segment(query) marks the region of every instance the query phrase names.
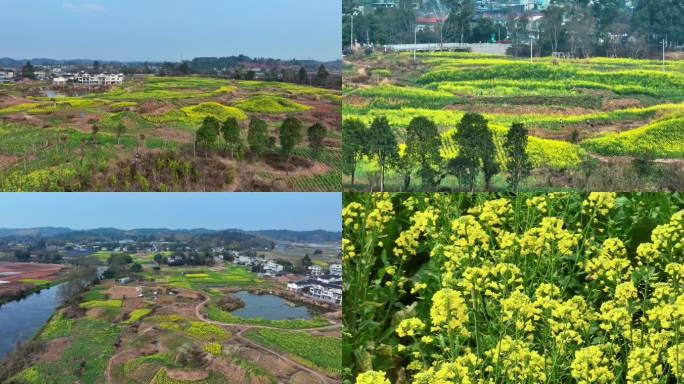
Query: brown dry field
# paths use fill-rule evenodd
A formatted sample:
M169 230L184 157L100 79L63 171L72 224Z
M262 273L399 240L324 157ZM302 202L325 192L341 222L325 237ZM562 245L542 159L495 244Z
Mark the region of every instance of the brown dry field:
M27 279L55 280L59 278L67 267L55 264L29 263L13 262L0 262L0 281L5 281L9 283L0 284L0 297L11 295L15 295L34 287L34 285L21 282L18 280ZM5 273L15 273L6 275Z

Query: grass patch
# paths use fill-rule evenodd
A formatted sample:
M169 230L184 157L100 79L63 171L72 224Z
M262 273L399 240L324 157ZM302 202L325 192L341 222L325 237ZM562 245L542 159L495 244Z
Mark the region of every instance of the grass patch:
M264 345L285 351L303 359L303 363L314 368L321 368L327 371L337 373L341 372L342 357L341 346L341 341L337 338L321 336L314 336L301 332L295 332L281 331L269 329L252 329L243 334L250 339Z
M88 309L93 308L118 308L122 306L122 300L118 299L111 299L109 300L92 300L84 302L79 305L82 308Z

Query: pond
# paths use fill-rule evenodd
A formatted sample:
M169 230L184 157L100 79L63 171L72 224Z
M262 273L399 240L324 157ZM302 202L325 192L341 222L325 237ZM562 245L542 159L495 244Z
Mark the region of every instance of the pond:
M30 294L22 298L5 303L0 306L0 359L13 350L16 344L30 339L45 323L60 304L59 299L58 292L60 284L52 287Z
M280 297L273 295L258 295L245 291L239 291L233 295L245 301L245 306L232 312L235 315L244 318L263 318L271 320L296 319L310 319L316 315L316 311L307 306L292 303Z

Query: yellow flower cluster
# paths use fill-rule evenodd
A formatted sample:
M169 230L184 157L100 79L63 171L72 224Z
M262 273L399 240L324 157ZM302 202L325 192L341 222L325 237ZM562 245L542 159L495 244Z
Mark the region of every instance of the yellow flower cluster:
M540 319L541 309L537 307L536 303L531 300L525 293L516 290L511 293L510 296L501 300L501 305L505 321L513 321L517 330L528 332L535 331L534 323Z
M356 252L355 247L351 240L350 240L346 238L342 238L342 254L343 260L351 259L352 258L356 256Z
M542 195L538 195L540 196L535 196L531 197L526 200L526 205L529 207L533 207L537 209L540 213L545 214L546 214L548 210L548 206L546 196Z
M452 233L449 238L450 243L444 247L444 255L447 260L442 267L446 272L442 279L448 283L453 277L453 271L460 267L466 260L473 260L478 258L481 252L485 252L489 250L489 237L475 217L470 215L464 215L452 221L451 225Z
M496 366L500 367L507 378L512 382L538 383L545 382L547 378L546 371L546 361L539 353L531 349L526 342L519 340L514 340L510 336L506 336L499 341L495 347L485 352L485 354L491 361L493 365L487 366L487 371L494 371Z
M632 268L629 259L626 258L626 250L622 240L615 238L608 238L603 243L598 255L593 258L588 260L585 266L585 271L594 279L604 284L608 284L612 285L629 279Z
M684 210L680 210L671 216L669 223L657 226L651 233L651 240L656 248L662 252L666 252L674 256L680 256L684 255Z
M669 366L671 371L675 376L679 380L684 380L684 343L674 345L667 350L667 356L666 360Z
M552 333L556 341L562 349L568 344L573 343L580 345L583 343L582 333L587 332L595 315L583 297L579 296L574 296L566 301L559 301L553 307L549 321Z
M396 329L396 333L397 333L399 337L403 337L407 336L414 337L416 334L421 332L425 328L425 324L421 319L415 318L410 318L402 320Z
M571 365L572 373L572 377L576 379L578 384L604 384L611 383L616 378L610 363L611 359L604 352L602 346L595 345L580 349L575 352L574 359Z
M572 254L573 250L578 244L579 236L574 234L563 228L564 222L562 219L554 217L544 217L539 225L530 229L523 234L519 241L521 253L525 255L533 255L549 257L557 252L558 255L565 256Z
M367 371L360 374L356 377L356 384L391 384L389 380L386 376L385 372L375 371Z
M583 210L585 214L590 214L593 212L597 212L605 216L615 205L616 193L612 192L591 192L587 198L583 203Z
M627 364L628 368L626 378L627 376L627 383L652 384L658 384L663 373L663 368L659 361L659 356L658 352L649 346L643 347L634 347L629 353L627 360Z
M433 208L429 208L424 211L416 212L411 218L412 225L406 230L401 232L395 242L394 255L405 260L409 257L414 255L419 245L419 238L424 234L429 232L437 219L437 214Z
M468 213L472 215L476 215L479 221L484 225L496 233L500 231L502 226L509 221L513 210L510 201L505 198L499 198L501 199L490 200L481 205L469 209Z
M343 226L346 228L351 228L358 229L358 220L364 211L364 207L360 203L356 202L352 202L345 206L342 210Z
M463 335L469 334L465 326L468 321L468 317L466 304L459 291L448 288L442 288L433 295L432 300L432 305L430 310L430 314L432 326L432 330L436 331L441 329L456 330Z
M482 383L482 380L477 379L480 375L478 367L480 363L480 359L470 351L466 351L465 354L459 356L452 362L445 362L429 368L416 374L413 382L416 384L471 384Z
M392 202L390 201L388 192L374 195L375 199L375 205L371 211L367 214L365 226L367 230L372 230L383 231L384 225L394 217L394 208Z
M517 290L521 287L522 283L521 271L516 265L508 263L500 263L496 264L485 264L481 267L469 267L464 270L462 278L458 284L467 295L484 293L484 295L493 298L497 298L501 297L502 293Z

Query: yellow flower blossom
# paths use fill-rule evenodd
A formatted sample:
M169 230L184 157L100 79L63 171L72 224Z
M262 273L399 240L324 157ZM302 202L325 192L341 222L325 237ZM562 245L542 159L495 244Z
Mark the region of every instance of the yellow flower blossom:
M575 352L574 359L571 365L572 373L572 377L576 379L578 384L601 384L612 383L615 378L614 372L611 366L611 359L604 352L601 346L595 345L580 349Z
M643 347L634 347L629 353L627 360L627 383L654 384L658 384L663 373L663 369L662 364L659 363L659 353L649 346Z
M421 319L415 318L410 318L402 320L396 328L396 332L399 337L404 337L408 336L412 337L421 332L425 328L425 324Z
M433 330L447 329L448 330L456 330L463 335L467 335L468 332L464 325L468 322L468 315L465 301L458 291L448 288L442 288L433 295L432 300L432 305L430 310L430 314Z
M387 378L385 372L375 371L367 371L358 375L356 379L356 384L391 384Z

